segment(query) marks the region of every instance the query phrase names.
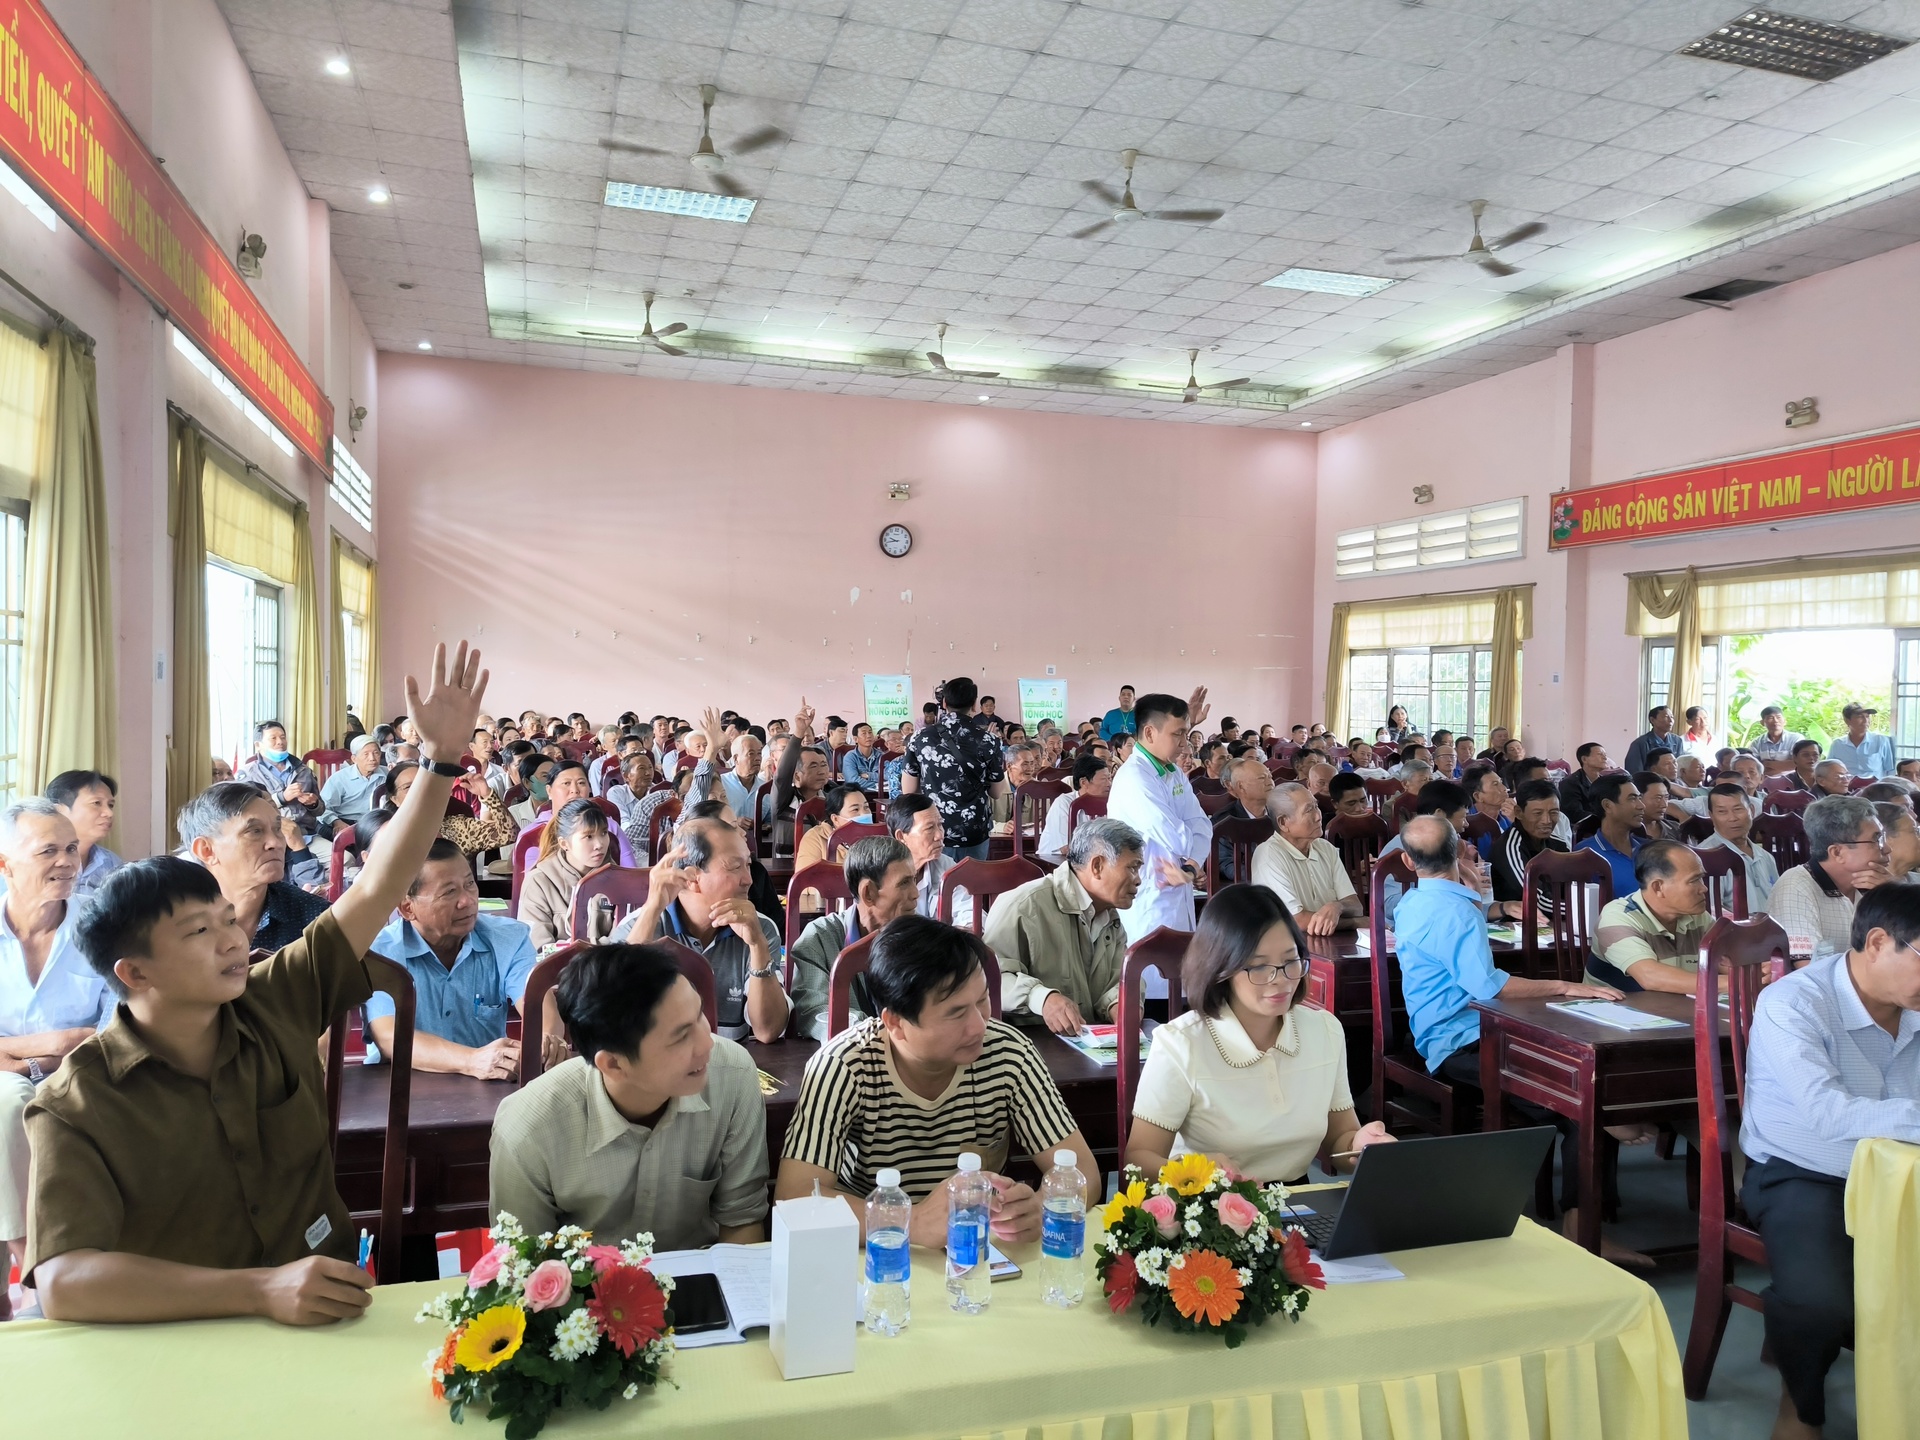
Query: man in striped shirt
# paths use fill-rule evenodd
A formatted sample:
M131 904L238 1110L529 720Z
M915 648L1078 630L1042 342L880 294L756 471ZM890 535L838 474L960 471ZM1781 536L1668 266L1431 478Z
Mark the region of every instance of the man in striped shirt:
M1001 1243L1022 1243L1039 1238L1041 1205L1032 1187L1001 1175L1009 1157L1049 1154L1059 1148L1073 1149L1094 1200L1101 1172L1037 1051L1014 1027L990 1018L982 941L967 933L913 913L891 920L876 940L866 978L879 1014L836 1035L808 1063L776 1180L775 1200L836 1191L846 1197L858 1215L882 1168L896 1168L914 1205L908 1236L914 1246L936 1247L946 1243L947 1181L964 1151L978 1153L994 1191L990 1227Z

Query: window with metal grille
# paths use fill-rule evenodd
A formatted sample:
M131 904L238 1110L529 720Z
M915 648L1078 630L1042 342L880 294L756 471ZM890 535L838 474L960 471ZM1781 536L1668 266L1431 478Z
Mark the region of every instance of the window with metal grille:
M1410 728L1430 737L1438 727L1484 739L1490 722L1491 646L1456 647L1415 647L1381 651L1355 651L1349 656L1348 719L1352 734L1371 741L1376 728L1385 723L1392 706L1405 707Z
M282 686L282 587L224 564L210 562L206 568L210 723L213 754L242 763L254 748L253 727L265 719L285 719Z
M11 804L21 797L20 759L22 712L21 707L24 664L27 506L22 502L0 501L0 803Z
M1643 643L1643 695L1642 718L1655 707L1672 705L1671 691L1674 645L1672 638L1651 638ZM1700 661L1701 693L1698 702L1709 716L1709 727L1717 735L1725 728L1727 718L1720 710L1720 680L1722 668L1722 640L1715 637L1703 640ZM1675 710L1676 729L1684 730L1683 711Z
M365 529L371 533L373 517L373 487L371 479L336 436L333 441L334 474L329 486L329 497Z
M1336 536L1335 575L1339 579L1412 570L1445 568L1523 557L1525 501L1518 499L1346 531Z

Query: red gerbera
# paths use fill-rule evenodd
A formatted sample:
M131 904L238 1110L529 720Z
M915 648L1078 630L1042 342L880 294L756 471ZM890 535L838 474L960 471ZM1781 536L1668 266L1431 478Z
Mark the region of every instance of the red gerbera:
M1139 1282L1137 1266L1131 1254L1121 1251L1115 1257L1107 1272L1104 1282L1104 1290L1112 1313L1119 1314L1129 1308L1135 1298Z
M622 1266L604 1271L597 1279L586 1308L622 1355L631 1357L636 1349L659 1337L664 1331L666 1302L664 1294L651 1274L636 1267Z
M1326 1289L1326 1284L1320 1266L1312 1260L1305 1233L1298 1229L1290 1229L1286 1233L1282 1248L1282 1269L1286 1279L1291 1283L1313 1289Z

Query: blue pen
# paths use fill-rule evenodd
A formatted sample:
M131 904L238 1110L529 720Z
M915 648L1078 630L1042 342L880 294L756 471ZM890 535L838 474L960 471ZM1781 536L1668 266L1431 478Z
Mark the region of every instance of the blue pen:
M372 1238L369 1231L363 1229L360 1233L357 1266L363 1269L367 1266L371 1255L372 1245Z

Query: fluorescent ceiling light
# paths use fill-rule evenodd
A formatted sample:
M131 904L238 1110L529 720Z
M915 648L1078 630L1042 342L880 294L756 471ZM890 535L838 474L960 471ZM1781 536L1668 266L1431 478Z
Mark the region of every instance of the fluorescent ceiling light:
M9 166L0 161L0 186L13 196L38 220L50 231L56 230L58 225L57 215L45 201Z
M324 69L327 74L338 77L344 77L350 74L350 64L344 57L336 56L325 61Z
M1262 283L1264 287L1281 288L1356 297L1371 296L1396 283L1396 279L1294 267Z
M391 198L390 192L384 185L377 185L368 190L368 200L376 204L386 204Z
M1376 368L1376 364L1371 361L1357 361L1331 370L1315 378L1311 383L1316 388L1337 385L1365 374Z
M1599 281L1613 280L1652 268L1671 259L1678 258L1682 252L1671 247L1659 247L1639 252L1592 271L1592 279Z
M422 351L431 351L433 347L431 341L423 340L418 343L417 348Z
M1489 328L1498 323L1500 318L1497 314L1483 313L1434 330L1425 337L1429 344L1443 344Z
M608 206L743 223L751 217L757 202L750 198L608 181L603 202Z

